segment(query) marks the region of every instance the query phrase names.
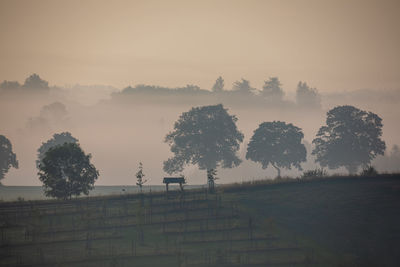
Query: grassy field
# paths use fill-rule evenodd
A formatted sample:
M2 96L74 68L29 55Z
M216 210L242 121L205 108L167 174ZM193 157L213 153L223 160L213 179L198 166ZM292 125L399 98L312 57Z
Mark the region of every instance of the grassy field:
M68 201L25 201L0 203L0 266L400 266L400 175L385 175L371 178L350 177L266 182L238 185L221 186L214 195L202 189L186 190L184 194L174 191L167 195L161 192L132 195L81 198Z

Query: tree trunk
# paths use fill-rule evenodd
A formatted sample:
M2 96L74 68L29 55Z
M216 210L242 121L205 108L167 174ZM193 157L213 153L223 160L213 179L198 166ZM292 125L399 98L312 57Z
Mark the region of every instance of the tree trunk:
M280 178L281 177L281 173L280 168L279 168L274 164L270 164L277 170L278 174L277 178Z

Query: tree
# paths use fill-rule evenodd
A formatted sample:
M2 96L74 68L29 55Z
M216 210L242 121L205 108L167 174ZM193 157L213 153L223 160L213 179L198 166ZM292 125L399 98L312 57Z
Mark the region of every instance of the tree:
M48 82L44 80L41 79L40 76L35 73L34 73L26 79L24 84L23 87L37 90L42 90L44 91L49 89Z
M217 170L215 169L208 169L207 172L207 179L210 190L210 191L214 191L215 183L216 180L220 178L216 177L217 173Z
M254 133L248 145L246 156L246 159L261 163L263 169L266 169L270 163L278 172L278 177L280 177L280 168L286 168L290 169L293 166L300 170L302 170L300 163L306 161L306 148L301 142L304 136L300 128L297 127L292 124L287 124L284 122L275 121L271 122L265 122L261 123Z
M296 92L296 101L298 105L309 108L313 108L320 107L321 105L321 98L316 88L312 88L308 86L304 81L304 83L300 81L298 84Z
M261 92L264 97L271 98L275 100L282 100L284 93L281 87L282 84L280 82L278 78L279 77L270 77L269 80L264 82L264 84L262 92Z
M222 92L224 89L224 81L222 77L220 76L219 76L216 81L212 88L212 91L215 92Z
M143 184L147 182L147 180L143 180L144 175L145 176L143 172L143 166L141 162L139 163L139 167L138 171L135 176L136 176L137 180L137 181L136 185L139 186L140 190L140 192L142 192L142 188Z
M74 138L69 132L63 132L59 134L54 134L53 137L46 142L41 145L37 151L38 151L38 160L36 161L36 165L38 168L41 161L44 157L45 153L52 147L66 143L78 143L78 139Z
M65 143L62 145L58 145L49 149L40 163L38 175L44 186L45 195L62 199L71 199L72 196L78 196L82 193L88 195L90 190L94 188L94 182L98 179L99 174L94 165L90 163L91 156L89 153L87 156L77 143Z
M382 119L377 115L371 112L367 112L348 105L343 106L338 106L327 112L326 126L322 126L319 130L316 137L313 141L315 147L312 154L316 156L316 161L323 167L327 166L332 169L338 168L342 166L346 168L350 174L355 174L359 166L363 165L366 166L378 155L383 155L386 147L385 142L381 140L382 130Z
M253 92L251 91L256 90L250 86L250 82L248 80L242 79L240 80L242 81L236 81L233 85L233 87L234 91L235 91L247 94Z
M227 111L222 104L208 106L194 107L189 111L183 113L174 125L174 130L166 136L165 142L169 144L174 156L164 162L164 170L170 174L183 171L184 164L197 164L200 170L206 169L207 173L212 169L216 169L219 165L223 168L231 168L239 165L241 161L236 154L243 139L243 134L237 129L236 124L237 118L233 115L229 115Z
M18 168L18 162L16 158L16 154L12 152L12 145L8 138L2 135L0 135L0 183L1 185L1 181L5 176L5 175L11 167Z

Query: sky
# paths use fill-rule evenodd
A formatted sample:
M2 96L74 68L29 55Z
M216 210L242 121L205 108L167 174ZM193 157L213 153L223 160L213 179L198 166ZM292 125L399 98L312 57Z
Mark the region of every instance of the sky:
M250 79L253 86L260 88L269 76L279 76L286 91L294 91L299 80L305 81L322 92L331 92L369 88L380 89L400 89L400 1L371 1L363 0L341 1L310 0L284 1L119 1L57 1L18 1L0 0L0 80L17 80L21 82L32 73L37 73L52 85L91 84L111 85L121 89L129 85L151 84L175 87L193 83L205 89L210 89L218 76L223 76L227 87L240 78Z

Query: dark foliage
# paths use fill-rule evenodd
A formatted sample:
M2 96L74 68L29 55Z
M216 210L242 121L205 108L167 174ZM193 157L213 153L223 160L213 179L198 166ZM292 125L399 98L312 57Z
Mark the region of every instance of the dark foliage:
M292 124L286 124L285 122L276 121L272 122L267 122L261 123L254 133L248 145L246 156L246 159L261 163L263 169L267 168L270 163L278 172L278 177L280 177L280 168L287 168L289 169L293 166L301 170L300 162L306 162L306 151L305 147L301 142L304 136L300 128L297 127Z
M373 177L378 175L378 171L372 166L367 166L369 167L364 168L360 174L360 176L366 176Z
M164 162L164 170L170 174L183 171L183 166L190 163L198 165L200 169L215 169L219 166L226 168L231 168L239 165L241 161L236 154L243 139L243 134L237 129L236 124L237 118L233 115L229 115L226 109L221 104L217 105L198 107L193 108L189 111L182 114L174 126L174 130L166 136L165 142L169 144L172 152L175 153L173 157Z
M38 168L41 161L44 157L46 152L52 147L66 143L78 143L78 139L74 138L69 132L63 132L59 134L54 134L53 137L46 142L42 144L38 150L37 149L38 155L38 160L36 161L36 165Z
M382 119L377 115L373 113L360 110L352 106L338 106L329 111L327 114L326 126L322 126L319 130L316 137L313 141L315 148L312 153L316 157L316 161L323 167L328 167L332 169L338 168L343 166L348 170L350 174L355 174L359 166L367 165L378 155L383 155L386 147L385 142L381 140L382 130Z
M2 135L0 135L0 182L5 176L5 175L11 167L18 168L18 162L16 158L16 154L12 152L12 145L8 138Z
M59 145L52 147L45 153L44 157L39 165L39 178L43 183L45 194L47 196L63 199L69 199L73 196L78 196L83 193L88 196L89 190L93 189L94 184L97 179L99 174L94 165L90 163L91 154L86 155L77 143L64 143L63 145Z
M301 178L306 179L318 178L325 177L327 176L327 172L322 168L315 168L317 169L305 171L302 175Z

